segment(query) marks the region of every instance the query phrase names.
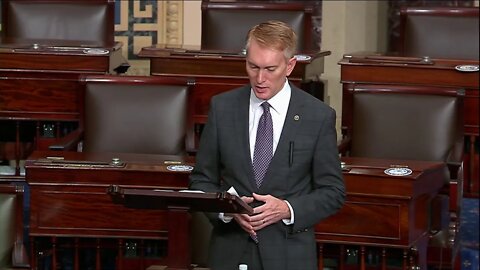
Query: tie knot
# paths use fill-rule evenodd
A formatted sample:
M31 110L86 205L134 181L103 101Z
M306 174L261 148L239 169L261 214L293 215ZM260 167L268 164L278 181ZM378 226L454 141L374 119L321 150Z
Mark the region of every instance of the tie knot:
M261 105L264 111L265 112L269 112L270 104L267 102L263 102Z

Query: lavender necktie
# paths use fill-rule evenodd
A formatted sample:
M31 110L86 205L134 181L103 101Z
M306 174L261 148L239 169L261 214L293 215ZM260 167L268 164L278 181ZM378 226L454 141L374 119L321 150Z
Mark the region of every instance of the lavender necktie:
M263 108L263 113L259 120L254 151L253 160L253 169L256 183L257 187L260 187L263 181L265 175L268 168L273 155L273 125L271 116L270 111L270 105L267 101L261 104ZM258 237L252 234L251 237L258 244Z
M273 155L273 125L271 116L270 111L270 105L267 101L261 104L264 111L259 121L256 137L253 159L253 169L256 183L259 188L263 181L265 175L268 168Z

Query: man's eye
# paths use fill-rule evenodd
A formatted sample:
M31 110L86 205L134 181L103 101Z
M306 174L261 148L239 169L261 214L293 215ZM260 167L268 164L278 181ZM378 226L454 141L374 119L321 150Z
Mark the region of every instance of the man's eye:
M271 72L275 71L275 68L271 67L273 68L267 68L267 71Z

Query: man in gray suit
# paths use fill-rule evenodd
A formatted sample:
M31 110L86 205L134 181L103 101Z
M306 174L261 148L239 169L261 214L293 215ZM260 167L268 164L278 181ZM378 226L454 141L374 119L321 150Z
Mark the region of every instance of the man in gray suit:
M190 178L190 188L207 192L227 191L238 195L246 202L254 207L254 215L223 213L206 213L213 226L209 252L209 267L214 270L237 270L239 264L248 264L248 270L317 270L317 259L314 226L340 209L344 202L345 190L336 143L335 111L321 101L290 84L287 78L295 67L296 34L288 25L278 21L268 21L252 28L248 33L246 47L246 70L250 81L249 85L212 97L207 123L202 133L196 164Z

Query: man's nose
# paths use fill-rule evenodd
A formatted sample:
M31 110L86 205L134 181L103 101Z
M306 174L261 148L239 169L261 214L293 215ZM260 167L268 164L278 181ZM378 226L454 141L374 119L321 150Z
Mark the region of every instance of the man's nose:
M265 76L264 71L260 69L257 74L257 83L261 83L265 81Z

